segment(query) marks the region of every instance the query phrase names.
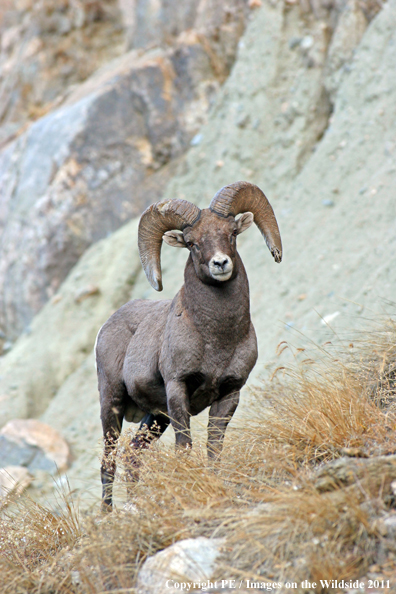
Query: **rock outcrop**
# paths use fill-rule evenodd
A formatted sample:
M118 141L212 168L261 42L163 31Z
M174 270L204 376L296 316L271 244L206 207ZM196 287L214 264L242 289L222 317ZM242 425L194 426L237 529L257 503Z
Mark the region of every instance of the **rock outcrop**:
M224 3L211 0L186 0L175 9L175 5L166 0L138 0L132 5L126 0L120 0L119 4L124 17L128 42L130 48L141 48L150 45L171 45L179 35L186 31L193 30L211 46L211 52L216 61L218 74L226 77L234 63L237 47L236 42L242 33L249 3L244 0L228 0Z
M64 0L18 0L14 2L6 0L0 6L0 80L1 84L0 101L0 146L19 133L28 122L37 119L58 105L67 94L72 86L79 84L104 63L124 52L126 47L122 15L116 0L102 0L101 2Z
M181 22L169 45L165 44L166 32L160 38L156 48L133 50L105 66L85 82L59 99L61 106L39 119L0 152L0 256L0 328L9 340L14 340L22 331L27 329L32 318L55 292L70 270L89 245L111 233L162 195L163 189L175 170L175 165L204 121L220 85L228 73L244 23L244 3L240 0L234 0L234 13L220 2L212 3L216 10L208 13L208 27L205 31L189 29L189 21ZM168 9L172 14L178 12L177 6ZM229 29L229 40L223 39L225 32ZM53 18L58 23L57 13L54 7Z

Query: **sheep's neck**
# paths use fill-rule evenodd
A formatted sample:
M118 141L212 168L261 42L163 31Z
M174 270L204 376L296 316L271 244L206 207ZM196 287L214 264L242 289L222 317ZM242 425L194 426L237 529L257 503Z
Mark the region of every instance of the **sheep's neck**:
M235 278L222 284L216 285L205 284L197 277L191 257L188 259L185 270L185 282L182 292L183 305L188 310L189 316L197 329L208 335L212 335L222 341L240 341L242 337L247 335L250 329L249 287L246 272L239 254L237 255L235 264L237 272Z

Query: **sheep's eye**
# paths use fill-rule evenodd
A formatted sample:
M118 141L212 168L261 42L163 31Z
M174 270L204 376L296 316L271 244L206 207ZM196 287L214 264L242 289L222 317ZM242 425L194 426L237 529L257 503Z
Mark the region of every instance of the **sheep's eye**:
M232 233L231 239L237 236L238 232L236 228Z
M187 242L186 243L187 247L190 249L194 246L193 242L189 241Z

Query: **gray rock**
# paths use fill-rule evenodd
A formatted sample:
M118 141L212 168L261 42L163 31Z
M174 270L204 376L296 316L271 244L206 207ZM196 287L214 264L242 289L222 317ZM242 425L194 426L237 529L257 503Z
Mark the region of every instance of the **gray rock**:
M147 559L139 572L137 580L137 594L156 594L164 591L174 594L180 592L180 582L200 582L210 580L216 568L216 559L219 557L223 539L210 539L203 537L182 540Z
M390 539L391 537L394 541L396 537L396 514L394 513L389 513L383 518L382 519L383 525L385 526L386 534Z
M37 457L39 460L42 452L35 446L24 443L20 444L11 441L4 436L0 434L0 446L1 464L5 466L11 465L28 467L33 460Z
M199 43L181 46L168 57L159 51L141 60L131 53L109 70L96 84L91 82L86 96L39 120L0 155L1 195L0 232L0 284L1 304L0 325L8 336L13 338L20 333L58 287L76 261L90 244L111 232L132 216L136 215L148 204L158 199L172 170L167 164L185 150L199 123L195 118L204 113L208 102L197 85L202 81L215 78L208 56ZM189 114L186 106L194 103L194 112ZM182 59L184 69L178 70Z
M31 419L15 419L7 423L0 432L0 458L2 467L13 466L26 467L30 472L39 471L45 471L52 474L66 470L70 464L71 456L68 444L58 432L48 425L39 421Z
M230 57L227 52L217 52L218 34L213 30L212 39L192 30L174 41L170 48L130 52L110 63L69 94L66 103L39 120L0 153L0 327L11 340L17 337L47 300L52 297L72 267L89 245L111 233L132 217L136 216L149 204L159 199L177 163L206 117L207 112L220 83L228 72ZM237 27L230 41L234 51L244 23L243 12L237 11L227 20L227 12L220 2L213 2L214 21L218 24L226 20L229 28L235 22ZM164 2L164 10L177 16L180 11ZM197 25L202 26L203 18L197 11ZM183 30L190 22L182 20L180 26ZM161 26L165 37L165 20ZM243 2L235 0L236 4L242 6ZM199 4L191 1L191 7Z

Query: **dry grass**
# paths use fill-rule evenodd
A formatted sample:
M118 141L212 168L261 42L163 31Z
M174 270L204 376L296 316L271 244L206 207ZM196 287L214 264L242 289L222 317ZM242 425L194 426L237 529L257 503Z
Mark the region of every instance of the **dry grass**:
M0 573L2 577L2 594L13 594L29 592L49 592L54 579L59 582L60 574L56 560L57 554L61 553L62 557L75 547L81 537L81 530L77 513L69 497L63 493L58 493L63 505L51 510L31 500L28 496L19 497L15 500L12 512L3 511L0 522ZM62 582L60 591L65 592L69 591Z
M351 350L356 354L340 356L338 361L322 350L317 353L322 360L317 369L306 362L282 376L279 371L269 384L252 396L254 416L243 426L229 429L221 462L214 469L208 467L204 448L198 445L189 455L179 454L159 443L142 454L141 480L132 489L132 511L117 510L104 518L95 511L79 518L66 494L58 511L33 503L25 496L19 498L12 512L4 512L0 522L0 570L4 594L92 594L102 592L133 592L137 571L146 557L180 539L201 535L225 537L227 542L218 577L256 577L285 581L356 578L364 574L372 563L378 563L378 549L383 539L378 522L393 500L385 498L379 481L370 489L349 487L323 493L316 488L314 479L317 469L345 454L371 457L396 452L396 420L393 408L396 332L395 324L390 321L386 327L367 337ZM386 560L389 571L395 572L396 564L391 555Z

